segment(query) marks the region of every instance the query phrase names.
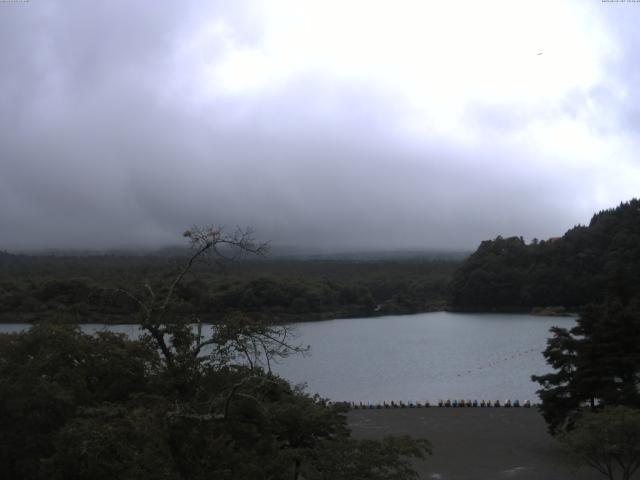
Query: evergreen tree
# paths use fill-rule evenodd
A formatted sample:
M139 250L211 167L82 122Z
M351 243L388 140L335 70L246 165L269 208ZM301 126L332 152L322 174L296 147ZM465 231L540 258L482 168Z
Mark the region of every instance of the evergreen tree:
M586 408L593 410L609 405L623 405L640 407L640 322L640 300L631 300L625 303L618 299L611 299L602 304L589 306L578 320L576 326L570 330L556 327L551 329L552 335L543 354L556 372L544 375L532 376L533 380L540 383L542 387L538 392L542 401L542 411L552 433L572 425L578 414Z

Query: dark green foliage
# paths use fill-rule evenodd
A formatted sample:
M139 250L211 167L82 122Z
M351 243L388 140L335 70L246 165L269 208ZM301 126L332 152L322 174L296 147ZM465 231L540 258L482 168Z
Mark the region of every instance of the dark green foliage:
M586 465L601 473L611 480L618 478L625 480L630 480L640 466L640 410L623 407L610 407L598 412L588 412L582 415L572 430L562 434L558 437L565 447L565 451L570 460L577 466Z
M225 273L195 265L176 291L180 312L198 317L205 321L216 321L233 312L241 312L271 320L288 321L420 312L443 308L447 297L449 278L460 262L426 257L417 257L400 260L362 261L336 260L242 260L228 267ZM90 257L36 257L7 255L7 263L0 262L0 321L16 321L48 318L70 322L127 323L137 311L138 305L125 295L115 293L118 288L133 289L145 282L159 289L166 283L167 275L184 258L94 256Z
M596 409L611 405L623 405L640 407L640 347L640 301L636 299L625 303L614 298L601 305L589 306L571 330L555 327L550 331L554 334L548 341L544 354L548 363L555 369L554 373L532 377L543 386L539 392L542 402L542 411L552 433L571 426L577 415L584 409Z
M452 283L452 306L459 309L530 309L534 307L561 306L568 308L577 308L592 302L601 302L607 295L627 299L640 294L640 200L634 199L614 209L603 211L593 216L589 226L578 226L566 232L563 237L541 241L535 241L527 245L521 237L503 238L482 242L477 251L470 256L455 273Z
M305 472L305 477L314 480L404 480L417 479L418 475L412 467L410 459L423 459L432 452L430 444L424 440L415 440L407 436L395 437L387 436L382 441L366 440L355 441L351 439L342 442L326 443L316 459L315 470L309 473Z
M359 441L349 438L344 406L331 406L257 367L251 368L230 362L227 347L239 337L228 334L226 339L220 338L217 347L194 364L176 356L171 369L151 341L131 341L120 335L103 333L93 336L81 333L77 327L40 324L22 334L0 334L0 470L4 478L15 480L45 479L86 480L135 479L170 480L215 478L236 480L310 478L411 478L413 472L407 459L411 457L423 458L427 450L427 443L406 438L387 439L383 442ZM179 374L186 369L191 373L186 376ZM337 473L327 477L326 471Z
M39 460L49 458L54 452L53 441L59 429L76 416L81 407L106 402L125 402L134 395L149 390L148 379L156 366L157 359L153 352L138 342L131 342L115 334L103 333L94 337L83 335L75 327L35 325L28 333L0 335L0 416L2 427L0 431L0 463L6 478L38 478Z
M150 480L172 479L176 478L162 420L162 410L150 408L152 402L148 399L144 407L118 404L103 404L97 407L83 408L59 430L53 441L53 455L43 461L41 476L48 478L62 480L81 479L104 480L136 478Z

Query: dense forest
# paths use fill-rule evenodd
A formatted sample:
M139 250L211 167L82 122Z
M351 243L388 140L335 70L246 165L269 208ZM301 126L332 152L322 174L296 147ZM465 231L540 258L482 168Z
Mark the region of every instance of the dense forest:
M561 309L574 310L593 302L601 302L610 295L624 300L637 296L640 292L640 200L634 199L612 209L601 211L593 216L588 226L576 226L565 233L562 237L545 240L534 240L527 244L522 237L501 238L482 242L478 249L457 270L451 283L451 305L456 309L497 310L530 310L537 307L555 306Z
M236 311L269 320L282 321L411 313L445 309L527 311L546 308L552 312L575 311L589 303L603 301L606 297L631 298L640 294L640 201L635 199L594 215L588 226L576 226L560 237L526 243L522 237L498 238L482 242L476 251L466 259L461 255L418 254L403 257L325 258L246 258L227 264L225 269L196 265L177 291L182 312L212 322ZM162 283L184 259L179 250L149 255L22 255L0 252L0 321L30 321L42 317L77 322L128 322L137 305L118 291L143 283Z
M225 479L306 480L404 480L418 477L411 460L423 459L432 451L428 441L404 436L387 436L380 440L359 440L352 437L347 423L345 406L332 404L273 374L270 361L307 350L293 342L288 325L276 325L239 314L227 316L207 334L182 309L184 302L180 289L198 260L221 261L219 247L229 243L241 251L260 255L263 247L244 232L230 236L213 227L194 228L185 232L193 248L172 273L120 291L135 304L134 321L139 323L144 333L138 340L105 331L92 336L81 332L78 325L59 325L41 321L21 333L0 334L0 470L4 477L16 480L62 479L183 480Z
M451 276L460 263L460 255L417 254L405 257L323 258L243 258L226 264L224 270L210 265L195 265L178 290L181 312L207 321L214 321L236 311L270 320L280 321L411 313L441 309L446 305ZM0 321L28 321L45 318L76 322L128 322L138 306L120 291L142 283L161 284L185 258L178 250L169 256L162 253L152 255L89 255L77 256L0 254Z

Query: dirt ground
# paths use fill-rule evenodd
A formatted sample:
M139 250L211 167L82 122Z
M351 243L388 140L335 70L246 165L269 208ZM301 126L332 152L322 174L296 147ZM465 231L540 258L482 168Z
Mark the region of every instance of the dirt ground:
M428 439L433 447L433 455L415 466L423 479L438 480L498 480L502 479L525 480L596 480L605 478L601 474L586 468L575 472L564 462L558 445L547 432L544 420L535 408L431 408L364 410L354 410L349 413L349 422L357 438L378 438L390 434L407 434Z

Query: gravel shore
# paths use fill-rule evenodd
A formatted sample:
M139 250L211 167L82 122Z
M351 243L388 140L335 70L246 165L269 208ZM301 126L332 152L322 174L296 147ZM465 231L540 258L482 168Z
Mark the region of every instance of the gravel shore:
M536 409L520 408L415 408L368 410L354 410L349 413L349 420L354 436L361 438L378 438L390 434L407 434L428 439L433 446L434 454L416 466L422 478L433 480L496 480L503 479L526 480L596 480L604 478L596 472L585 468L575 472L563 461L558 444L547 432L545 422Z

